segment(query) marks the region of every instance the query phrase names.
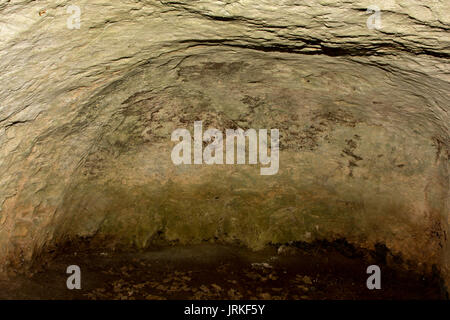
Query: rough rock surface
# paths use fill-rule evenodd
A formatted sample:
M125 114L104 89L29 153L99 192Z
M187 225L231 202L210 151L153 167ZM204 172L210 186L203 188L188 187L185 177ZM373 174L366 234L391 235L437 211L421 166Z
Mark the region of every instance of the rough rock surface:
M358 245L372 249L379 242L404 258L412 267L430 269L436 264L450 285L449 198L449 112L450 2L446 0L424 1L265 0L183 1L114 1L94 0L64 1L0 0L0 254L2 266L27 264L45 246L71 236L112 236L124 243L145 246L158 237L183 243L214 239L243 242L254 249L270 243L344 238ZM170 159L170 133L177 128L192 128L195 119L215 128L280 128L280 172L275 176L260 176L256 166L174 166ZM377 30L367 28L367 6L375 4L381 8L382 28ZM67 7L73 4L81 7L81 29L69 29Z

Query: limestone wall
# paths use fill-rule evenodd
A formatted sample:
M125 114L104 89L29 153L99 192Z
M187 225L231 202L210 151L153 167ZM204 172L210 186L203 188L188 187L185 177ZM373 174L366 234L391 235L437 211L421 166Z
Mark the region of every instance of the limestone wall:
M0 1L0 255L4 266L26 264L45 246L71 236L111 236L121 243L148 246L156 237L183 243L207 240L238 241L257 249L269 243L345 238L358 246L372 248L380 242L415 267L429 269L435 264L448 275L450 254L448 237L449 211L449 42L450 5L448 1L294 1L243 0L237 1ZM174 165L169 157L174 144L169 137L176 128L192 128L196 119L213 128L278 128L280 132L280 171L274 176L261 176L256 165ZM381 10L381 29L369 29L367 23L369 5L377 5ZM69 5L80 7L81 29L68 29Z

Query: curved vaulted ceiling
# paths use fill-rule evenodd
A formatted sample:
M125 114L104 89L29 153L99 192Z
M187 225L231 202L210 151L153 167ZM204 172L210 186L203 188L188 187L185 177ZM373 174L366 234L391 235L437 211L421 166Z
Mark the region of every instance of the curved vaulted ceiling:
M378 30L367 27L369 1L279 1L255 0L203 1L64 1L0 0L0 255L5 263L27 263L47 245L74 236L110 237L121 243L146 246L158 237L183 243L215 239L241 242L255 249L270 243L342 238L368 249L381 242L413 266L428 269L436 264L449 279L450 256L448 234L449 212L449 109L450 3L446 1L379 1L382 27ZM174 165L171 160L171 133L178 128L193 129L194 122L202 119L205 128L280 129L280 169L275 176L261 176L255 165ZM80 7L81 29L68 29L69 5Z

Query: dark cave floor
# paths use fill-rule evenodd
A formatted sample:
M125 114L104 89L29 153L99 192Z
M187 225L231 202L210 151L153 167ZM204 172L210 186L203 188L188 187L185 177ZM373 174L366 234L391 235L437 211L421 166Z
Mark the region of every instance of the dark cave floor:
M285 246L281 250L274 247L255 252L238 246L229 246L213 244L187 246L166 246L140 251L117 252L89 249L79 246L62 251L49 260L32 275L26 276L16 276L6 281L0 281L0 299L120 299L124 300L155 299L251 299L269 300L274 299L320 299L443 299L439 285L439 279L435 277L427 277L408 271L403 271L380 264L381 272L381 290L369 290L366 286L368 262L363 257L336 248L332 245L318 245L293 249ZM81 290L69 290L66 286L66 280L70 275L65 273L68 265L78 265L81 270Z

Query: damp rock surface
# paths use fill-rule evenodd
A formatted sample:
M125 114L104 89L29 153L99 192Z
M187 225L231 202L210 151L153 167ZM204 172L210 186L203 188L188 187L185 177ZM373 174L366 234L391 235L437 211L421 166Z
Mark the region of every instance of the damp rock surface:
M42 249L71 237L111 236L116 243L145 248L157 240L185 244L211 240L242 244L257 250L271 243L306 242L344 238L356 245L373 250L379 242L403 258L408 268L430 270L437 267L448 281L450 261L449 238L449 109L450 3L446 1L380 1L382 28L377 30L367 28L369 1L270 1L266 0L214 1L79 1L81 29L68 29L70 1L0 1L0 248L1 268L17 270L34 259ZM169 157L174 144L169 137L176 128L192 129L198 119L206 126L222 130L235 128L280 129L280 169L275 176L261 176L256 165L174 165Z

